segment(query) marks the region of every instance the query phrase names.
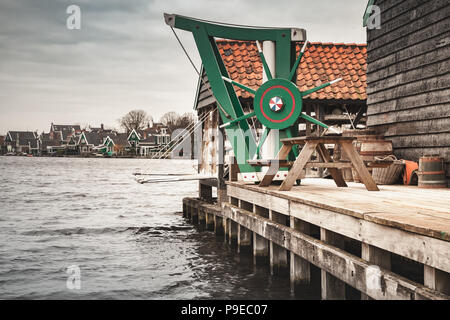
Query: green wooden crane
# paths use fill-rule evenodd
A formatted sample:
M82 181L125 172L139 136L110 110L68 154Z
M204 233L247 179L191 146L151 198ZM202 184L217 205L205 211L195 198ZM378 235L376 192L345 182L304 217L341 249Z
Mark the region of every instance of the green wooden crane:
M309 116L302 111L303 97L320 90L341 80L337 79L303 92L297 87L294 80L306 47L306 33L305 29L289 28L275 28L240 26L208 21L172 14L164 14L165 20L170 27L192 32L213 93L220 107L218 108L226 133L234 151L241 173L251 173L261 170L247 164L247 160L260 157L260 150L271 130L279 130L280 139L296 135L298 131L298 122L301 118L328 129L327 125ZM256 41L260 57L268 80L255 90L230 79L224 63L217 47L215 38L220 38L247 41ZM263 41L270 41L275 43L276 54L275 63L276 74L272 74L259 44ZM254 111L245 115L233 86L236 86L254 95ZM255 117L266 127L258 144L255 137L251 132L247 119ZM305 42L298 57L296 57L296 42Z

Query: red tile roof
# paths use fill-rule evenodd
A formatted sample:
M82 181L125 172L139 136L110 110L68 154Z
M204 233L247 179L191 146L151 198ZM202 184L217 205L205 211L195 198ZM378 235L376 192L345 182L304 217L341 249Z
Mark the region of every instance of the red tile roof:
M301 91L305 91L337 78L342 78L345 80L305 97L305 99L327 99L350 100L367 100L366 92L367 48L366 44L353 44L312 42L308 45L298 70L297 84ZM231 78L236 81L257 90L262 83L262 76L263 68L255 42L247 41L240 41L218 40L217 44ZM253 96L247 92L235 87L237 95L244 98ZM303 43L297 43L297 54L298 54Z

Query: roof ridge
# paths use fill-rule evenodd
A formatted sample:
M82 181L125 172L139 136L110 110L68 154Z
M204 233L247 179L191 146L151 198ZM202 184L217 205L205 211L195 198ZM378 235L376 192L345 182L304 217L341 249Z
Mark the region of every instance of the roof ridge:
M311 45L323 45L344 46L367 46L367 43L355 43L337 42L333 42L313 41L309 41L310 46ZM219 39L221 40L216 40L216 43L253 43L257 40L243 40L223 39ZM295 41L298 43L303 43L303 41Z
M311 45L318 45L341 46L367 46L367 44L365 43L353 43L333 42L324 42L316 41L314 42L312 41L308 43Z

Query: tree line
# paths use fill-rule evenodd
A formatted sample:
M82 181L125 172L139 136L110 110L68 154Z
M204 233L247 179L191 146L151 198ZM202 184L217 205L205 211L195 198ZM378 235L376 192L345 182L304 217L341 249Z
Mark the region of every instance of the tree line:
M153 120L153 117L149 115L143 110L132 110L122 117L118 121L122 129L130 133L133 129L137 131L146 129ZM195 117L193 113L185 113L181 115L175 112L167 112L160 118L159 122L168 128L169 132L170 133L177 129L182 128L186 128L195 121Z

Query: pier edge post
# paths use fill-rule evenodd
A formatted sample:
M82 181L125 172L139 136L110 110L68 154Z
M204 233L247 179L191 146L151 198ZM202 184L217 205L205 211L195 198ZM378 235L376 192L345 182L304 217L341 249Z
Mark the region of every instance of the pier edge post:
M387 251L368 244L363 242L361 244L361 258L368 262L387 270L391 270L391 253ZM363 293L361 293L361 300L372 300L370 297Z
M445 294L450 295L450 274L435 268L431 267L427 265L424 265L424 285L434 290L441 292Z
M261 265L265 263L269 258L269 241L255 232L253 232L253 249L254 265ZM262 212L261 213L262 208L257 206L258 205L253 204L253 213L257 215L264 216Z
M307 285L311 283L311 267L310 263L306 260L297 255L290 251L290 276L291 292L295 292L295 287L301 285ZM302 221L291 216L290 219L290 227L306 235L310 235L310 225L306 222Z
M321 296L323 300L345 300L345 283L324 270L321 270ZM342 240L339 235L333 232L323 228L320 228L320 235L321 241L332 245L338 247L342 248L343 244Z
M251 235L252 235L251 231L242 226L243 225L238 224L238 253L249 252L251 251L251 244L252 240Z
M288 273L288 251L284 248L276 244L269 240L270 252L270 271L271 275L280 275ZM285 221L280 221L286 218L286 217L272 210L269 210L269 219L273 221L281 224L286 225Z

